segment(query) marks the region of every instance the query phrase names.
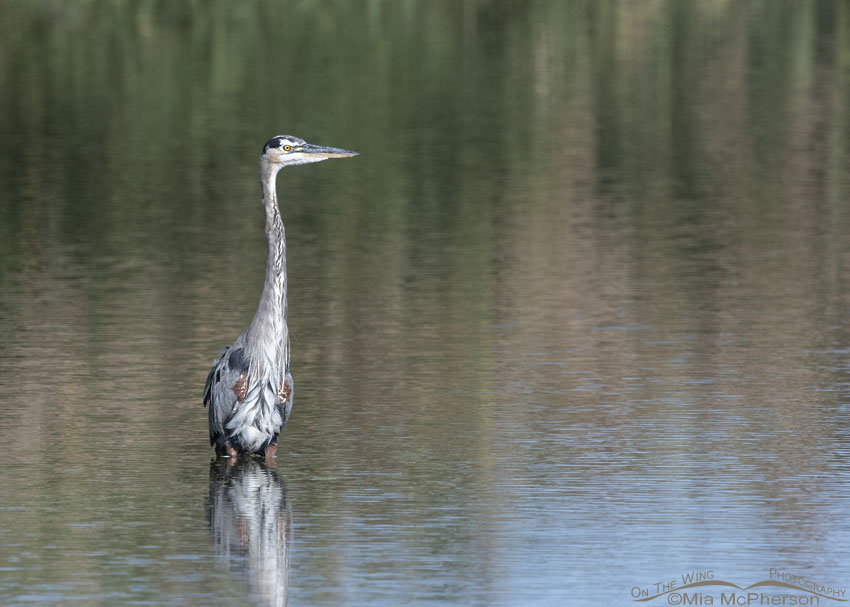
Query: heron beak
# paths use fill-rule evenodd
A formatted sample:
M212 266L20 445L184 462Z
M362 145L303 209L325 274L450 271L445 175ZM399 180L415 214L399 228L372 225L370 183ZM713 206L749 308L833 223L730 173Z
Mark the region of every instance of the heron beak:
M310 144L304 144L300 149L296 147L295 151L301 152L303 154L324 159L349 157L358 155L359 153L338 148L326 147Z

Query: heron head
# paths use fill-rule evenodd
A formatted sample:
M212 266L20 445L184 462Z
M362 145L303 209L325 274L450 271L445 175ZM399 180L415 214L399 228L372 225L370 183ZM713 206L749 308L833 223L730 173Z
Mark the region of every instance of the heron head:
M263 147L262 158L278 168L286 166L319 162L331 158L339 158L357 156L356 152L336 148L326 147L310 144L297 137L286 135L279 135L269 140Z

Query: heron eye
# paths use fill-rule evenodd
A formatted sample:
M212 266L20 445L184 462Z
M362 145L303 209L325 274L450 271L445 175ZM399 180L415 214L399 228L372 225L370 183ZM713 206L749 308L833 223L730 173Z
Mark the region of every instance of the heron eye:
M283 148L285 151L289 151L291 150L291 146L287 145L284 145Z

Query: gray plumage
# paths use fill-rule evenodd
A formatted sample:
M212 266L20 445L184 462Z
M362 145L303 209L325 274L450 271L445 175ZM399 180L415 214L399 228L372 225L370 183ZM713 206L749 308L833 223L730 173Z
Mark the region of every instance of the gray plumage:
M290 415L293 399L294 387L290 369L289 333L287 323L286 241L284 228L278 207L276 180L278 171L286 166L316 162L328 159L355 156L356 152L313 145L293 136L277 136L267 142L260 157L260 175L266 219L266 269L265 280L257 311L250 325L231 345L223 349L213 364L206 381L203 402L209 409L209 432L211 445L215 446L217 455L237 456L250 453L263 455L269 460L274 457L279 435Z

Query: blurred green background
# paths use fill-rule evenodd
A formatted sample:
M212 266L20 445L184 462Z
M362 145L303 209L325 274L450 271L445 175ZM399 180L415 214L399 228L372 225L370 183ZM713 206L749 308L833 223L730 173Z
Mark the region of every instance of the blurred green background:
M0 470L0 602L7 604L241 604L246 594L258 604L617 604L631 599L630 590L699 566L742 585L764 578L768 567L788 566L838 586L850 579L847 526L850 248L850 3L829 1L613 0L45 1L0 0L0 425L8 464ZM200 394L210 361L251 321L262 284L264 254L257 158L265 140L278 133L360 152L356 159L284 170L278 183L288 242L295 406L274 475L247 469L232 477L210 469ZM250 502L276 513L276 577L252 559L252 513L235 513L242 549L221 548L222 500L242 479L286 494L286 501Z

